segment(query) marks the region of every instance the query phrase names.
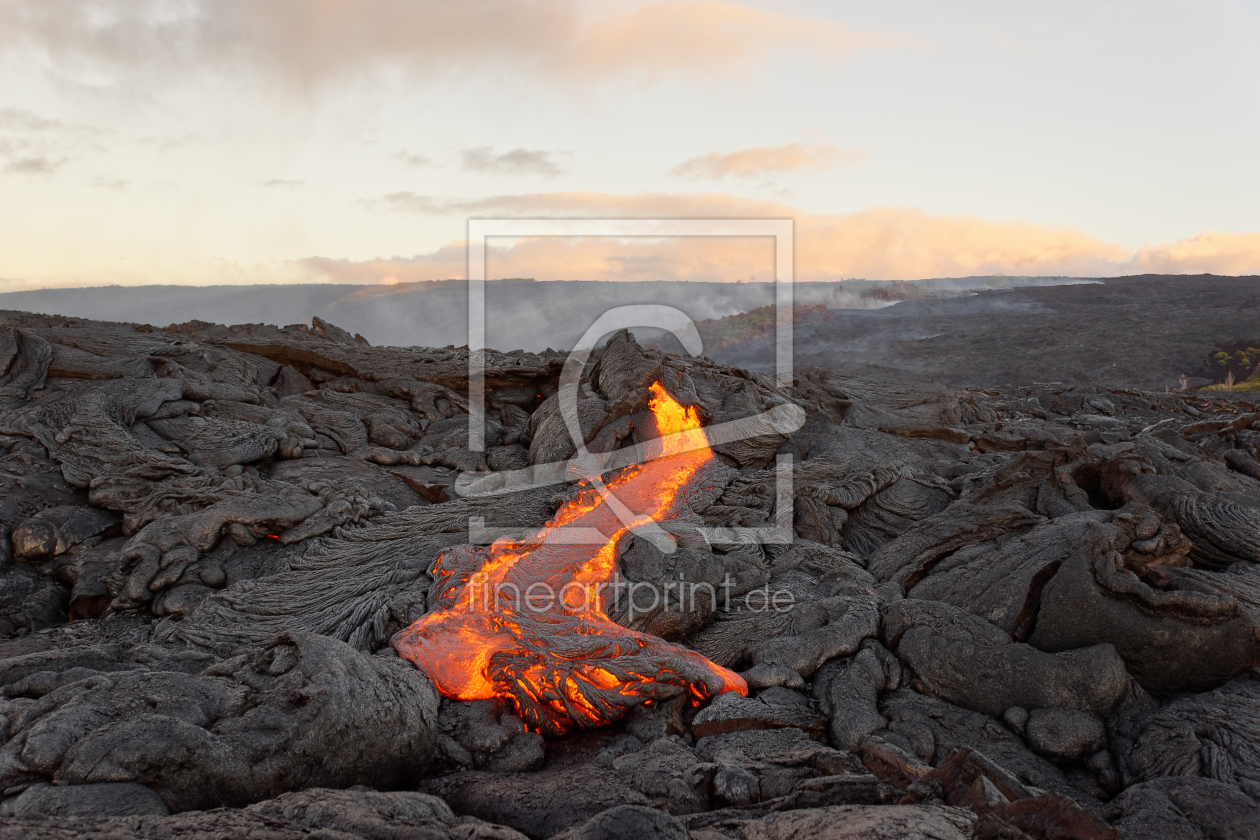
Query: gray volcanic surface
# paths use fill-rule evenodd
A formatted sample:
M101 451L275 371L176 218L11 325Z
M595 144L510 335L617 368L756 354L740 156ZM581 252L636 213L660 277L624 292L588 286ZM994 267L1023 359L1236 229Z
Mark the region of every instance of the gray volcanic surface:
M321 317L378 345L439 347L467 345L469 315L467 282L452 280L391 286L291 285L200 287L174 286L120 287L24 291L0 294L0 308L74 317L145 323L161 327L193 320L225 324L259 323L285 325ZM677 306L696 319L717 318L772 303L774 290L769 284L691 283L544 282L503 280L486 283L485 315L487 340L495 349L542 351L549 347L568 350L603 312L615 306L650 303ZM830 286L814 294L830 294Z
M810 840L1255 840L1260 822L1260 405L1252 392L1165 391L1168 375L1255 327L1255 278L1135 278L1099 285L1029 289L909 303L865 314L802 308L796 373L789 383L719 361L660 353L618 330L562 390L563 352L486 352L484 405L472 403L466 348L375 346L319 316L300 326L149 325L0 311L0 840L71 838L556 840ZM710 322L714 355L761 352L760 321L751 316ZM636 466L665 430L700 423L712 443ZM589 479L596 469L628 508L622 520ZM530 599L563 581L595 600ZM586 542L550 538L558 519L584 527ZM476 597L499 574L519 591ZM571 433L560 405L564 396L577 407ZM469 421L480 415L484 446L476 444Z
M828 306L826 317L806 312L796 327L795 363L850 369L895 370L956 385L1015 384L1057 382L1157 389L1175 386L1183 373L1201 383L1205 356L1218 343L1260 340L1260 278L1204 276L1143 276L1092 281L1070 278L969 278L891 283L799 283L794 287L798 307ZM381 346L461 346L467 343L467 287L461 280L393 286L118 287L0 293L0 308L164 326L194 320L230 324L256 323L287 324L317 316ZM613 306L652 303L676 306L698 321L724 318L773 303L773 286L763 283L605 283L537 282L525 280L487 283L487 343L499 351L569 349L598 316ZM756 338L705 352L722 363L763 371L774 369L773 343ZM683 347L653 331L639 329L636 334L678 353Z
M1260 339L1260 277L1144 276L1104 280L1096 284L1020 288L925 301L907 301L877 311L832 311L828 321L809 316L795 330L796 363L851 369L878 368L896 370L956 385L979 386L1049 382L1158 390L1178 386L1179 376L1202 377L1206 355L1216 344ZM772 371L773 347L767 339L717 350L713 357L726 363Z

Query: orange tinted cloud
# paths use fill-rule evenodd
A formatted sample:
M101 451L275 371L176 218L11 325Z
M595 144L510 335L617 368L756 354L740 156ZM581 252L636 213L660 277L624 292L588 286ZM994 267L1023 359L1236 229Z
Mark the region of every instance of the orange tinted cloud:
M453 242L430 253L410 258L395 257L359 261L321 257L312 257L299 261L300 266L319 278L330 282L355 285L396 284L444 279L467 278L466 244L462 242Z
M788 48L825 61L847 60L867 50L912 46L918 42L908 37L887 33L861 32L825 19L790 16L738 4L716 0L685 2L647 2L622 14L588 20L566 49L554 55L553 64L567 73L607 75L631 68L638 74L652 79L698 73L722 77L745 69L768 53Z
M508 194L469 199L443 198L409 192L394 193L364 203L377 209L431 214L510 218L514 217L661 218L735 218L756 216L782 218L799 214L782 205L720 193L685 194L645 193L634 195L618 195L589 191L565 191L559 192Z
M399 192L375 204L384 209L488 217L705 218L793 218L796 223L796 276L798 280L895 279L1004 273L1030 275L1105 275L1117 273L1130 251L1078 231L1016 222L992 222L970 217L935 217L914 209L882 208L846 215L809 214L786 206L722 194L617 196L602 193L556 192L455 200ZM772 257L762 246L770 240L738 240L724 237L633 240L599 237L582 240L542 237L518 241L513 247L491 251L487 264L488 276L531 276L540 279L656 279L731 280L753 277L769 280ZM379 282L388 275L415 281L464 275L462 249L454 243L437 252L409 260L342 264L334 272L331 266L308 264L326 277L357 278L354 282Z
M849 215L805 215L800 219L797 237L797 265L802 279L828 280L854 276L869 279L907 279L980 275L1099 276L1113 275L1129 253L1127 248L1104 242L1077 229L1035 225L1023 222L992 222L973 217L935 217L916 209L880 208Z
M773 240L767 238L701 237L654 239L651 243L610 237L571 238L541 237L520 240L509 246L497 246L492 238L488 245L486 275L493 278L522 277L551 280L653 281L661 279L720 282L742 279L772 280ZM301 261L302 266L322 279L338 283L391 285L466 277L466 242L452 242L430 253L414 257L359 261L312 258Z
M0 48L22 46L50 56L62 69L99 66L152 70L155 64L187 69L209 64L272 71L305 84L346 72L395 65L434 74L488 67L539 71L577 81L630 75L654 82L662 78L733 77L768 55L785 49L826 61L847 59L863 51L917 43L899 35L855 30L828 20L782 14L721 0L659 1L628 6L566 0L375 0L370 4L355 0L195 0L165 7L133 0L102 0L88 5L75 0L6 0L0 7Z
M851 214L810 214L786 206L716 193L688 195L645 194L629 196L582 192L556 192L455 200L400 193L375 204L384 209L485 217L702 218L791 218L795 220L795 277L802 281L829 281L858 277L873 280L886 280L1006 274L1032 276L1113 276L1148 272L1245 274L1260 272L1260 234L1206 234L1169 245L1147 245L1138 251L1101 240L1077 229L957 216L941 217L910 208L878 208ZM704 280L771 279L772 255L767 239L704 237L650 239L537 237L496 248L493 238L487 260L487 276L567 280ZM327 279L360 283L382 282L391 277L403 282L467 276L463 243L452 243L437 251L406 260L355 262L307 261L306 268Z
M1130 263L1135 273L1206 273L1232 275L1260 274L1260 233L1226 234L1214 231L1209 231L1197 236L1171 243L1149 244L1140 248Z
M754 147L727 153L713 152L686 161L674 168L671 173L682 177L701 178L722 178L728 175L751 176L777 172L824 169L837 164L852 164L870 155L867 150L847 148L843 149L827 144L812 144L792 143L787 145Z

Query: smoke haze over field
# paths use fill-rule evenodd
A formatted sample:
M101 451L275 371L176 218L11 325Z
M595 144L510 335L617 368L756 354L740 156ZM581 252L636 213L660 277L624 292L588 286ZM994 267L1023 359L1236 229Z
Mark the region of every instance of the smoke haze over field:
M1144 276L1100 280L1060 277L966 277L897 282L796 283L793 288L797 306L794 363L855 370L890 369L955 384L1062 382L1157 389L1178 385L1180 375L1202 376L1205 356L1217 343L1260 340L1260 277ZM308 324L314 315L382 346L462 346L467 340L467 283L453 281L393 286L304 285L292 286L101 288L0 293L0 308L96 319L115 319L164 326L194 319L218 323ZM620 283L502 280L487 282L487 344L497 350L568 350L596 318L612 306L640 303L673 305L701 322L701 334L721 338L705 345L704 353L720 363L766 372L774 372L773 312L754 313L754 330L741 329L750 319L716 320L770 305L775 297L771 283ZM672 338L652 329L639 329L639 339L676 353L686 352Z
M456 280L398 286L307 285L216 287L155 286L134 288L117 287L19 292L0 295L0 308L100 319L112 319L164 326L195 319L217 323L308 323L314 315L368 338L373 344L442 346L467 344L468 313L467 282ZM569 349L602 312L614 305L656 303L677 306L697 320L717 318L773 303L772 284L608 283L504 281L487 283L487 341L497 349Z
M0 294L0 308L85 318L146 323L161 327L194 319L223 324L258 323L308 323L315 315L370 340L373 344L443 346L467 343L467 282L457 280L387 286L367 286L322 284L267 286L160 286L38 290ZM775 290L771 283L606 282L508 280L487 282L487 343L499 350L569 349L598 316L613 306L648 303L676 306L698 321L720 318L775 303ZM795 283L793 288L795 303L841 309L880 309L907 295L933 297L983 289L1086 282L1075 278L973 277L890 283L851 281L839 283Z

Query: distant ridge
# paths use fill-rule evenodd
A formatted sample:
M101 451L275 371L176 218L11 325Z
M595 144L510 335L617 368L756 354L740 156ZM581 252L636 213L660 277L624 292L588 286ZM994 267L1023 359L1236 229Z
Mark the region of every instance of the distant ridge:
M361 333L375 345L426 346L464 345L467 341L467 294L464 280L437 280L393 285L342 285L326 284L193 286L159 285L47 289L0 293L0 309L166 326L195 319L223 324L268 323L283 326L323 318L353 333ZM529 278L510 278L487 283L487 340L499 350L569 348L595 319L612 306L653 303L675 306L697 320L713 320L757 309L775 302L772 283L612 282L536 281ZM919 299L953 295L977 290L1096 282L1085 278L977 277L897 281L846 280L829 283L796 283L794 289L797 303L840 309L872 309L887 306L904 297ZM913 295L892 294L915 289Z

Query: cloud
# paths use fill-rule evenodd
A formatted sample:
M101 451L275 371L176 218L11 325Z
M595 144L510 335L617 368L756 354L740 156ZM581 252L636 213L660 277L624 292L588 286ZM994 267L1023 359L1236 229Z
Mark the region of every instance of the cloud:
M29 110L13 107L2 107L0 113L0 154L0 173L13 174L52 175L72 158L78 158L84 151L93 149L92 137L97 133L91 129L46 117ZM0 31L3 27L3 9L0 7Z
M39 135L33 137L32 136L0 136L0 171L10 174L29 174L50 175L69 160L61 143Z
M188 146L197 140L195 135L187 133L180 135L150 135L136 138L137 143L152 148L160 153L167 153L179 148Z
M453 242L425 255L408 258L398 257L359 261L313 257L297 261L299 266L319 278L329 282L354 285L395 284L466 277L466 243Z
M6 133L0 137L0 172L11 174L51 175L70 160L70 150L81 151L84 140L91 132L55 119L44 117L32 111L13 107L0 108L0 130ZM4 20L0 16L0 27Z
M519 148L497 155L491 147L465 148L461 153L461 163L466 170L498 174L535 174L553 176L562 174L566 171L553 157L557 153Z
M56 159L40 156L12 157L4 166L3 171L8 174L22 174L51 175L67 161L66 157Z
M744 72L769 54L786 50L826 61L845 61L867 50L900 48L919 44L913 38L885 33L860 32L830 20L784 15L740 4L710 0L703 2L648 2L619 15L589 21L565 51L554 55L550 64L568 74L602 76L630 70L651 81L699 74L721 78Z
M744 74L774 54L802 55L824 61L844 61L866 51L904 47L918 43L906 36L855 30L829 20L783 14L723 0L691 0L609 4L575 0L377 0L369 4L353 0L187 0L178 4L153 0L1 0L0 5L0 49L33 51L63 79L100 71L142 73L151 84L154 70L176 71L165 78L186 78L187 70L228 68L252 74L262 71L305 86L354 72L395 66L434 77L488 67L513 73L534 72L583 83L628 76L651 82L667 78L724 80Z
M869 150L850 148L840 148L827 144L812 144L792 143L787 145L754 147L726 153L714 152L690 159L673 168L671 174L681 177L719 179L731 175L747 177L763 175L767 173L825 169L837 165L853 164L869 156Z
M879 280L1007 274L1012 275L1101 277L1150 272L1247 274L1260 272L1260 234L1205 234L1175 243L1147 245L1137 250L1101 240L1078 229L960 216L935 216L913 208L877 208L853 214L810 214L788 206L719 193L617 195L582 192L553 192L456 199L397 192L373 203L379 209L440 215L554 218L792 218L795 222L796 280L831 281L856 277ZM597 237L583 239L542 237L519 240L512 247L492 250L486 266L489 277L531 276L541 280L593 279L730 280L753 277L770 280L771 259L762 240L698 237L644 241ZM359 277L358 282L378 282L387 275L404 282L465 275L464 252L457 242L431 253L408 259L339 264L335 272L328 266L306 265L324 276Z
M292 189L303 185L305 182L301 180L281 179L271 179L258 182L259 187L271 189Z
M369 199L358 202L369 209L398 212L407 212L438 215L447 212L445 202L435 198L410 192L397 192L384 195L377 199Z
M45 118L28 110L10 107L0 108L0 130L13 130L30 132L57 131L69 129L68 125L58 120Z
M415 168L424 168L434 165L431 159L423 155L407 152L401 152L394 156L408 166Z
M408 192L397 192L364 202L367 206L382 210L440 215L494 215L508 217L663 218L732 218L774 215L779 218L793 214L790 208L722 193L694 194L647 193L627 196L589 191L505 194L470 199L432 196Z
M1260 233L1227 234L1214 231L1209 231L1177 242L1144 245L1130 261L1134 273L1206 273L1230 275L1260 274Z
M881 208L843 216L807 215L799 223L797 263L806 267L811 279L829 280L855 276L870 279L905 279L1003 274L1018 275L1106 276L1116 274L1129 251L1118 244L1107 243L1076 229L1036 225L1023 222L993 222L970 216L934 217L920 210L904 208Z

